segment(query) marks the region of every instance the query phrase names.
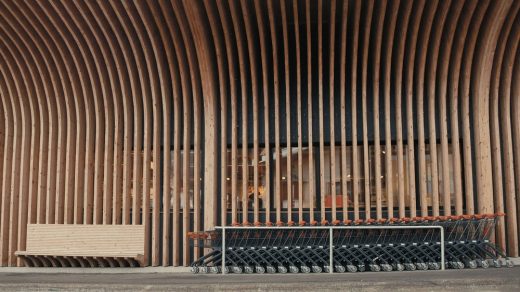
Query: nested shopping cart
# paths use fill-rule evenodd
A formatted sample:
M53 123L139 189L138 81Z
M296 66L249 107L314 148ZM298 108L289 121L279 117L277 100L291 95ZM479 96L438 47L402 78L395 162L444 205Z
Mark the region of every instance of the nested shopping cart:
M192 271L196 273L303 273L422 270L477 268L512 266L512 262L507 257L490 239L494 232L498 217L505 214L426 217L374 220L338 221L306 224L302 222L299 226L279 223L275 227L271 224L251 226L236 225L230 228L218 228L214 230L188 234L193 246L206 248L212 250L192 263Z

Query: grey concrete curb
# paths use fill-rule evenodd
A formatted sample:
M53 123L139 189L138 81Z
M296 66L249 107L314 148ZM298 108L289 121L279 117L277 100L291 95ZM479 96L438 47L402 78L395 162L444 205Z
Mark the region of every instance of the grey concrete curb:
M153 267L131 268L47 268L25 267L0 267L0 273L45 273L52 274L56 273L77 274L122 274L145 273L191 273L190 268L188 267Z

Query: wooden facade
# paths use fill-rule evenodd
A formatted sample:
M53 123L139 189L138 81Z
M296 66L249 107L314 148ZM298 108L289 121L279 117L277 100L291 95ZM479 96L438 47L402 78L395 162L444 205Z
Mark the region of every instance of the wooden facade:
M508 215L497 226L496 241L512 256L518 256L520 165L520 0L459 0L165 0L29 1L1 0L0 11L0 266L24 265L14 254L26 249L28 224L144 225L145 263L154 266L187 265L204 251L191 248L186 233L236 223L303 222L504 212Z

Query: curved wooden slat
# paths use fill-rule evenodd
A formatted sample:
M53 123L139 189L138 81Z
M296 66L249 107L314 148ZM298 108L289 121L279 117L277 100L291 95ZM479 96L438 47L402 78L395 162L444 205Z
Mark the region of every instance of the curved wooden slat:
M379 101L380 97L380 77L381 55L382 36L387 3L384 1L379 3L378 4L378 14L376 17L376 32L374 40L375 42L375 47L372 58L373 62L373 92L374 124L374 148L375 172L374 174L375 178L376 200L376 218L381 220L383 216L382 209L382 192L381 181L382 177L381 170L381 157L380 132L380 105Z
M312 41L311 18L311 13L310 0L305 1L306 28L307 58L307 106L308 122L307 120L308 134L308 142L309 152L308 156L309 174L309 204L310 214L309 218L310 222L314 222L314 218L315 198L316 194L315 189L315 170L314 149L313 145L314 141L313 130L313 114L312 106L313 102L312 79Z
M372 18L374 7L374 0L370 0L365 3L367 3L363 27L363 36L361 62L362 69L361 84L362 119L363 137L363 151L364 173L363 182L364 180L365 215L365 219L371 219L371 200L370 179L371 175L370 172L368 130L368 110L367 106L368 92L368 63L370 40L370 35Z
M266 158L265 161L265 188L264 192L265 208L265 219L266 223L271 223L271 153L270 138L269 98L269 73L267 49L267 45L268 40L266 36L267 32L268 31L264 22L264 17L261 5L261 0L256 0L254 1L256 17L258 25L259 38L261 55L262 77L262 88L264 99L264 141L265 147L263 151ZM302 197L298 197L302 205L303 204ZM296 1L294 5L297 5Z
M470 118L470 86L471 70L475 48L475 46L481 25L485 14L490 3L489 1L479 1L478 5L475 12L465 41L463 45L462 66L460 81L461 110L463 149L464 177L464 184L466 204L466 214L474 214L475 210L473 179L473 166L471 133Z
M340 121L341 152L341 185L343 217L343 220L348 220L348 209L349 205L348 202L349 198L348 196L347 173L347 149L346 145L347 135L346 108L346 85L347 53L347 39L348 17L348 3L346 0L343 4L341 15L341 40L340 63Z
M384 80L384 86L383 93L384 97L385 135L385 173L386 191L387 217L392 219L394 216L394 178L392 156L392 123L391 110L392 106L391 97L391 80L392 58L394 43L398 41L398 39L395 35L398 13L401 2L400 0L391 2L389 20L387 30L385 30L386 40L384 50L385 50L383 78ZM404 2L402 11L411 6L405 3Z
M352 45L352 56L351 79L351 104L352 126L352 171L353 193L354 215L354 219L358 221L360 212L359 203L359 167L358 144L358 131L357 104L358 92L357 88L358 78L357 74L358 70L358 43L361 7L360 1L354 1L354 21Z

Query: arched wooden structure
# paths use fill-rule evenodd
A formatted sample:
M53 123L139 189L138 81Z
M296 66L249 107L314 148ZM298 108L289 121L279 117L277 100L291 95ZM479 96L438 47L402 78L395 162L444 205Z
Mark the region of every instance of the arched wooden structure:
M7 266L24 265L13 253L25 249L27 224L144 224L146 236L146 262L150 265L186 265L203 250L190 248L187 233L235 223L321 221L373 218L506 212L507 216L499 222L495 240L513 256L518 256L520 166L520 0L382 0L238 0L28 1L4 0L0 2L0 265ZM72 264L54 257L48 264Z

